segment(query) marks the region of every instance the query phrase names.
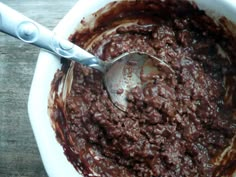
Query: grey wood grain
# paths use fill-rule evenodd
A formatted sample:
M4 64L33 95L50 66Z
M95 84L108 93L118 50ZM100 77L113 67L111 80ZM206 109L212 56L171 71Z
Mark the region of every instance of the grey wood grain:
M38 48L23 43L15 39L4 34L0 33L0 177L46 177L47 175L44 169L33 134L31 126L28 118L27 107L28 96L31 83L33 76L39 50ZM78 0L2 0L0 1L10 6L51 29L55 26L58 22Z

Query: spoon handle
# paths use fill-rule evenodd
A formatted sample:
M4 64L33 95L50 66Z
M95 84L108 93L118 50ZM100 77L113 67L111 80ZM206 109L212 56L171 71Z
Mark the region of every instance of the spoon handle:
M76 61L91 67L98 68L102 61L88 52L79 47L75 45L69 41L58 36L54 33L45 27L32 20L27 17L4 4L0 2L0 31L10 35L21 40L26 43L34 44L34 45L47 50L58 55L62 57L69 58Z

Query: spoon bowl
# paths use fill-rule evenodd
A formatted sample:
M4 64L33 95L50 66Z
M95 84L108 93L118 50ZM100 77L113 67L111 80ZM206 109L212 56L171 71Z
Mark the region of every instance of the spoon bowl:
M142 52L132 51L134 52L127 52L108 62L107 67L104 74L104 83L112 101L118 108L124 111L127 111L127 95L133 88L138 87L142 88L147 84L145 83L152 81L151 79L144 79L144 77L147 78L147 76L158 75L160 71L160 69L165 72L170 74L174 72L171 67L160 59L152 55Z

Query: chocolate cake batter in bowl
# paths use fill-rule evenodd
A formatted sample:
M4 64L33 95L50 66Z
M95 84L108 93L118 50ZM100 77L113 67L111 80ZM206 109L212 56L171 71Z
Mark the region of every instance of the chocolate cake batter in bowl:
M70 36L71 41L95 55L104 60L109 60L126 52L136 51L149 53L163 60L175 71L171 73L164 71L147 75L143 74L139 76L144 83L141 87L132 88L127 95L128 107L126 112L119 109L112 103L102 81L102 74L98 71L67 60L62 59L62 69L58 70L52 82L49 104L49 111L53 126L59 142L63 147L65 155L77 170L85 176L142 177L182 177L197 176L201 177L222 176L232 176L236 169L236 95L236 38L225 25L230 24L232 28L234 25L222 17L216 21L207 16L205 12L198 9L197 5L188 1L166 0L148 0L144 1L123 1L113 2L92 15L82 20L77 32ZM117 94L121 94L122 90L117 86Z

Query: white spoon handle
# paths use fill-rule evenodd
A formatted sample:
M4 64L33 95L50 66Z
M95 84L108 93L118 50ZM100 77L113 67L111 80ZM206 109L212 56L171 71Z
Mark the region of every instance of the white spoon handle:
M0 2L0 31L10 35L23 41L24 42L32 44L39 47L47 50L60 56L74 60L88 66L101 70L103 70L102 66L103 62L99 59L83 49L75 45L69 41L58 36L54 33L45 27L36 22L11 8L4 4Z

